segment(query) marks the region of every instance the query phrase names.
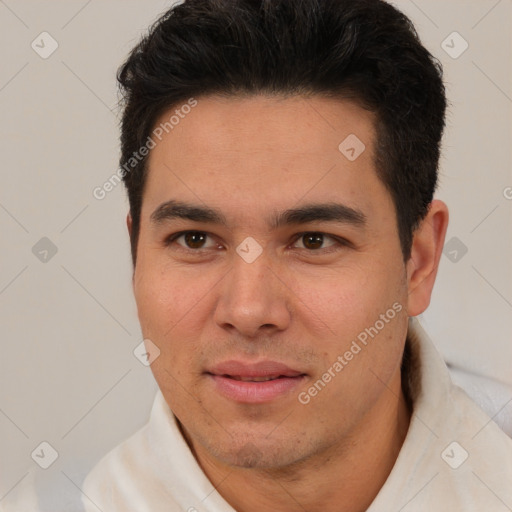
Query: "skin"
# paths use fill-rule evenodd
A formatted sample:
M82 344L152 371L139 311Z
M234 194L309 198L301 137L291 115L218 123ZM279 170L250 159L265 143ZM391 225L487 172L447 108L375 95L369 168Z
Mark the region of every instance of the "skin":
M375 136L373 114L346 100L321 98L252 96L227 99L211 96L198 98L198 105L151 150L142 210L137 260L132 283L143 335L157 345L162 352L150 367L200 466L225 499L239 512L282 511L363 511L370 505L392 469L411 420L400 382L400 364L407 331L408 317L420 314L428 307L448 223L448 209L442 201L433 200L428 215L415 232L410 260L404 262L399 241L395 212L391 196L376 174L373 156ZM299 389L266 404L240 404L219 394L205 371L215 363L231 359L280 361L307 374ZM307 203L340 202L365 213L366 226L320 221L271 229L266 221L268 214ZM298 392L308 390L348 348L357 335L375 323L396 302L404 308L305 406L298 401ZM230 223L226 226L176 219L153 225L149 215L162 203L172 199L220 209ZM367 148L355 161L349 161L337 147L350 134L356 134ZM249 235L259 243L263 253L249 264L235 250ZM168 236L188 229L209 235L191 248L183 236L166 246L164 242ZM326 233L321 244L313 248L299 233ZM343 246L329 236L337 236L350 242ZM126 220L130 234L132 222L129 214Z

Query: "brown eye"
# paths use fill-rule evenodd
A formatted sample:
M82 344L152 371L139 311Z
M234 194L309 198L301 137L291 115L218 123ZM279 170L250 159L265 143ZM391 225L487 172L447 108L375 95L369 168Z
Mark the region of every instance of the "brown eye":
M309 234L303 235L302 239L303 241L304 246L309 249L320 249L323 243L323 235L314 233L313 234Z
M209 237L211 236L206 233L195 231L187 231L174 234L167 238L164 243L167 246L171 246L175 242L183 249L196 250L198 251L204 249L212 248L215 244L212 240L209 246L206 244Z
M186 245L190 248L196 249L201 248L207 236L203 233L194 232L190 232L183 235Z
M314 232L310 233L305 233L301 234L296 243L301 241L303 246L302 248L312 251L322 249L327 247L322 247L325 238L334 239L329 236L322 233ZM336 244L335 239L334 241L329 247Z

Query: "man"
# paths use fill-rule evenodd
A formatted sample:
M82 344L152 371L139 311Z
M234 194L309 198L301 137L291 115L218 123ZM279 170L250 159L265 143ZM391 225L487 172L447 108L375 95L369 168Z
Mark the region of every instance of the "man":
M428 307L448 223L448 209L434 195L446 103L440 67L419 41L408 18L381 0L186 0L160 18L122 66L118 77L124 93L121 170L131 206L127 221L132 250L134 294L151 369L160 388L148 424L106 456L88 476L83 487L85 509L108 511L373 511L495 511L512 509L512 441L450 380L447 369L415 317Z

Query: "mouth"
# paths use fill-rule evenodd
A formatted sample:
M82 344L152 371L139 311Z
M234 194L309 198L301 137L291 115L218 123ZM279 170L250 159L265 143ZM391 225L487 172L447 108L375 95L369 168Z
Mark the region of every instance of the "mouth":
M232 401L243 403L264 403L278 400L286 397L305 380L307 374L298 370L293 369L287 365L273 361L263 361L256 363L247 363L239 361L227 361L217 365L205 373L211 380L217 393Z
M239 381L246 382L265 382L278 379L285 378L291 378L283 375L273 376L250 377L244 376L239 376L223 374L222 377L228 378Z

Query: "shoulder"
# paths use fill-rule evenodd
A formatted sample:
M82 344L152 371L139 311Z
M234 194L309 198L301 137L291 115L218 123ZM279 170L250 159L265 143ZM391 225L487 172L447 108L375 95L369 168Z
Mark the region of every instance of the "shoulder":
M384 509L449 512L459 511L470 512L508 510L512 503L512 440L498 426L468 395L465 391L452 382L446 365L427 334L417 322L411 322L408 339L410 353L405 363L406 377L405 382L413 405L409 430L392 472L373 505L372 512Z
M98 508L104 512L168 512L181 511L171 495L159 483L158 479L154 473L153 455L150 449L149 424L145 426L107 453L86 476L83 485L83 495L82 500L86 512L97 512Z
M433 443L431 453L426 454L428 471L432 478L424 497L418 502L425 502L425 510L431 510L431 506L443 511L463 510L468 512L486 510L508 510L512 503L512 441L483 410L479 408L461 388L452 385L448 398L449 409L444 418L445 423L444 428L435 429L434 434L438 436ZM441 501L443 506L439 507Z

